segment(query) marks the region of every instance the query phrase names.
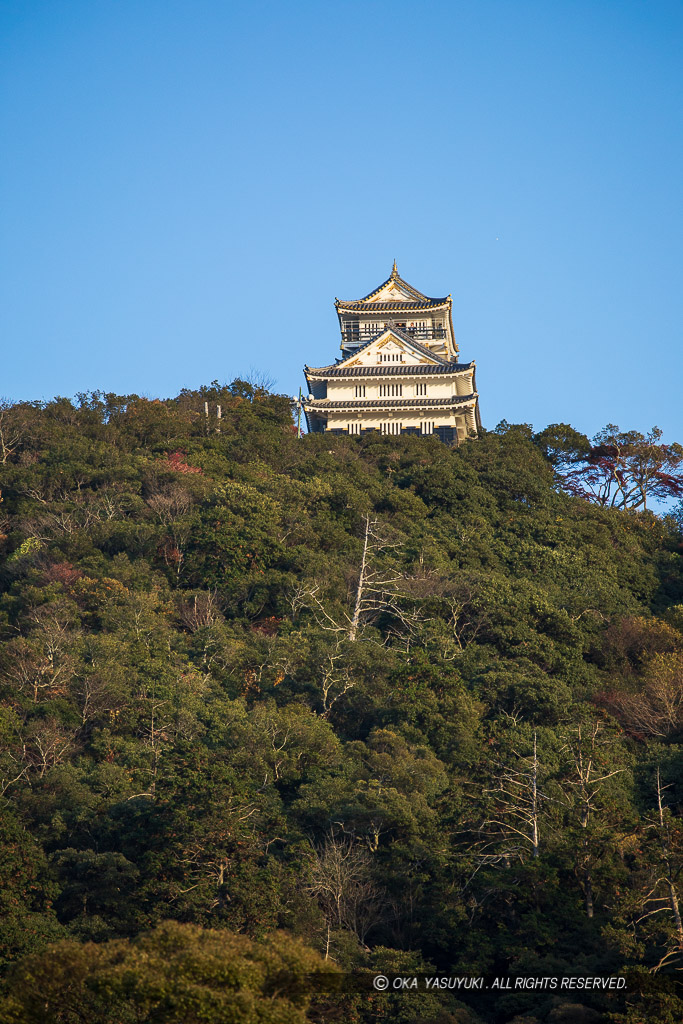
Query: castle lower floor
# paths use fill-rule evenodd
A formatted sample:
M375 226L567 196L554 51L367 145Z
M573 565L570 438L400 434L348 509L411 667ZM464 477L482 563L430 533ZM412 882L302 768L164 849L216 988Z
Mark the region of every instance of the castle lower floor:
M396 436L408 435L421 436L433 435L443 442L453 445L458 444L464 439L458 432L457 428L448 425L434 426L426 423L425 428L406 426L396 423L374 427L364 427L354 429L355 425L350 429L343 427L329 427L325 432L335 435L364 436L374 433L389 434Z
M473 402L464 408L459 408L457 412L452 408L427 407L413 408L387 407L371 409L355 409L351 407L353 403L348 403L344 409L322 408L327 402L309 402L307 410L310 431L359 436L375 431L385 435L433 435L450 444L458 443L476 434L477 426ZM396 407L404 403L391 403Z

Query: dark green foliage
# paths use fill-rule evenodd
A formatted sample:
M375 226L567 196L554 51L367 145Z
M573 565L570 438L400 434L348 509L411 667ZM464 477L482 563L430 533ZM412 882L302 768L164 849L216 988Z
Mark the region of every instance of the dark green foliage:
M558 490L558 474L585 458L588 441L566 424L533 435L530 427L504 425L452 451L432 438L294 436L288 400L242 380L159 401L97 393L1 409L0 600L1 960L16 965L7 976L5 1020L207 1020L258 1020L504 1022L591 1019L591 1005L631 1023L635 1013L586 994L577 1009L535 992L460 1001L450 996L310 999L305 984L268 1015L264 1006L274 956L314 965L317 956L280 934L282 928L347 970L506 975L596 974L682 967L683 932L675 910L683 874L683 836L678 824L683 773L683 550L677 518L598 506ZM642 995L643 1014L655 1024L676 1019L676 995L662 991ZM222 942L243 988L215 988ZM186 991L180 949L197 951L197 973ZM25 995L36 976L46 977L48 1010Z
M0 1008L6 1024L73 1024L87 1021L96 1024L125 1024L143 1021L158 1024L304 1024L313 989L309 977L324 966L319 957L300 942L278 933L259 945L242 936L168 923L134 941L114 940L98 945L63 941L45 953L27 958L10 976L11 995Z

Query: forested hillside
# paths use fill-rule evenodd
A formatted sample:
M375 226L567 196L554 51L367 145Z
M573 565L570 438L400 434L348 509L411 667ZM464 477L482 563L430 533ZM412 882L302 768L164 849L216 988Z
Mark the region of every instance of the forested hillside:
M375 1022L454 1024L619 1021L673 1024L683 1019L683 1002L663 986L646 985L621 1004L596 994L544 992L409 994L317 993L308 979L316 969L536 976L616 974L630 967L656 978L683 967L683 931L678 904L683 854L680 820L683 708L683 547L677 516L657 517L634 499L618 509L576 483L588 441L567 428L500 427L453 450L432 438L295 436L288 400L240 381L160 401L95 394L0 410L0 677L2 749L0 955L6 973L0 1020L11 1022ZM595 450L586 482L606 453Z

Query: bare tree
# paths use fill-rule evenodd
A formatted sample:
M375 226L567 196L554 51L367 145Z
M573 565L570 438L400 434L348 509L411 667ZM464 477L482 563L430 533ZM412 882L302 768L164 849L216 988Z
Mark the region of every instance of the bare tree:
M95 524L110 521L120 517L123 510L123 504L120 498L112 490L102 488L90 500L83 503L83 528L88 529Z
M0 464L5 464L17 452L28 435L28 429L21 416L17 407L5 399L0 399Z
M445 646L443 656L445 660L452 660L463 652L468 644L472 642L484 627L484 618L476 612L473 589L467 582L463 582L454 586L445 596L449 613L447 621L452 642Z
M5 741L0 749L0 796L4 796L11 786L27 777L29 769L26 757L26 749L20 738L16 736L13 743Z
M192 496L188 490L174 482L162 486L147 498L147 503L163 525L169 527L178 519L188 514L193 504Z
M678 653L659 653L654 655L643 673L643 684L638 689L612 690L603 697L603 703L631 732L650 737L666 737L678 731L683 725L683 654Z
M163 486L147 498L147 504L169 533L161 548L161 552L167 565L175 566L176 575L180 576L184 560L185 549L191 534L191 527L187 519L193 504L192 495L187 489L176 483L171 483Z
M658 919L661 923L652 936L664 950L659 960L650 970L655 973L664 968L683 969L683 924L681 918L679 881L683 866L681 835L671 814L664 802L664 791L670 787L662 785L659 767L655 778L656 808L646 827L655 842L654 854L640 878L636 877L636 885L626 893L623 901L627 919L634 934L646 922L652 924ZM660 915L669 916L668 928Z
M327 610L321 597L323 590L321 583L314 581L302 581L289 591L289 599L293 618L297 617L304 608L308 609L312 612L319 627L337 634L345 634L348 629L348 623L341 622L334 618Z
M568 801L575 806L578 812L578 821L581 832L580 848L577 858L577 871L584 896L584 902L587 918L594 917L593 885L593 868L594 856L590 834L592 820L599 810L598 798L607 780L621 773L623 769L617 768L607 771L598 766L599 757L598 742L601 725L596 721L587 731L579 724L575 739L569 743L565 749L570 759L571 773L565 781L570 791L566 794Z
M64 691L73 669L73 658L71 652L74 638L78 635L72 628L72 623L68 612L58 601L35 609L29 616L29 621L36 627L28 637L19 637L8 642L4 650L0 670L0 676L10 685L29 694L34 703L38 703L41 697L54 696Z
M74 508L73 509L47 510L38 513L24 520L22 527L27 536L43 541L47 541L60 534L72 535L80 528L81 524Z
M195 633L199 630L209 628L223 619L216 589L208 591L203 591L195 594L191 600L182 602L179 609L179 617L181 622L191 633Z
M107 672L102 673L96 672L85 672L74 678L70 687L70 691L79 709L82 723L84 727L90 722L108 713L114 718L125 703L124 698L117 688L113 680L109 678Z
M245 375L232 381L228 388L230 394L246 399L251 402L266 398L271 392L276 380L266 372L252 367Z
M367 514L363 518L363 545L357 585L355 591L354 607L349 626L348 637L349 641L356 641L361 625L374 621L383 611L391 611L403 621L406 617L403 609L399 603L401 583L405 583L405 575L391 568L378 568L376 564L377 556L398 546L398 542L390 540L382 529L378 520Z
M106 522L120 517L123 510L123 502L113 491L104 489L95 493L77 491L71 492L65 489L58 490L54 482L23 489L22 493L40 504L41 508L35 513L22 521L22 529L27 536L43 541L47 541L61 534L70 536L81 530L87 530L100 523Z
M669 787L662 787L659 766L656 775L657 809L657 819L655 825L659 840L661 855L662 874L661 881L665 888L673 921L678 939L679 949L683 950L683 925L681 919L677 881L682 865L674 865L671 821L670 814L665 811L662 795L664 790Z
M150 778L148 789L142 794L154 799L156 795L156 786L162 753L171 740L171 725L173 717L171 702L168 698L160 699L156 691L156 680L152 679L151 685L143 688L139 696L140 706L143 712L138 729L140 739L149 752L149 767L140 770Z
M321 847L312 849L310 883L307 888L308 892L317 899L325 918L327 930L326 958L329 957L331 931L335 929L348 929L363 945L368 932L382 919L385 903L382 892L372 880L370 872L371 859L367 850L360 846L350 837L339 838L331 832Z
M37 723L27 741L24 749L27 765L37 771L40 778L43 778L47 771L63 762L72 747L72 739L55 719L48 719Z
M327 718L335 704L357 685L357 680L352 678L348 666L344 664L344 654L342 645L338 640L333 651L328 654L321 668L322 717Z
M40 700L55 695L62 686L63 664L55 664L54 660L41 651L39 646L22 637L7 642L0 671L0 678L17 690L27 693L36 705Z
M256 393L266 393L272 391L276 383L276 379L268 372L256 367L251 367L243 379L254 388Z
M483 792L493 795L495 806L493 812L478 830L479 836L477 844L480 864L509 865L511 860L525 861L529 854L535 859L539 855L541 843L541 822L544 805L548 798L540 787L541 768L537 747L537 735L534 730L531 754L522 755L513 749L514 761L513 765L496 762L498 773L495 785Z
M363 627L376 621L382 613L388 613L400 623L400 629L408 633L414 632L418 622L418 614L408 607L414 599L415 581L389 563L385 556L401 546L401 540L393 538L377 518L365 513L362 519L363 529L363 541L360 564L354 579L351 593L352 611L335 618L326 608L321 597L322 585L315 581L301 584L289 595L294 616L305 606L312 611L319 626L353 642L362 638Z
M683 926L680 910L680 895L678 881L683 865L680 855L680 850L675 849L676 844L674 838L674 831L669 810L664 806L663 792L670 787L661 784L660 770L658 766L656 773L656 786L657 808L649 827L656 835L659 849L658 868L658 876L642 901L642 914L635 923L638 924L644 920L660 913L669 913L674 932L667 942L665 952L652 970L656 972L665 967L683 967Z
M452 661L460 657L466 649L485 629L489 621L479 598L479 586L477 580L461 576L455 579L444 578L433 573L426 573L410 581L412 591L416 599L425 599L438 605L439 614L427 620L427 630L422 632L426 642L436 647L443 660Z

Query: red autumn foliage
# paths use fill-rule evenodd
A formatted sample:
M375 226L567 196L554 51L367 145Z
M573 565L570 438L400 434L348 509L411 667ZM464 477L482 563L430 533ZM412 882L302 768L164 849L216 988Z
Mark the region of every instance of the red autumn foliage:
M186 462L186 452L179 450L166 453L162 463L163 467L178 473L189 474L203 474L203 470Z
M169 565L176 567L183 561L183 554L171 538L167 538L157 547L157 556L165 561Z
M82 577L83 573L67 561L51 564L43 573L43 578L46 583L60 583L65 585L69 585Z
M570 493L606 507L622 509L647 509L649 500L665 500L683 496L683 447L677 444L660 444L662 431L655 426L647 436L634 431L622 432L615 425L608 425L594 439L594 443L587 452L577 456L574 466L561 476L562 486Z

